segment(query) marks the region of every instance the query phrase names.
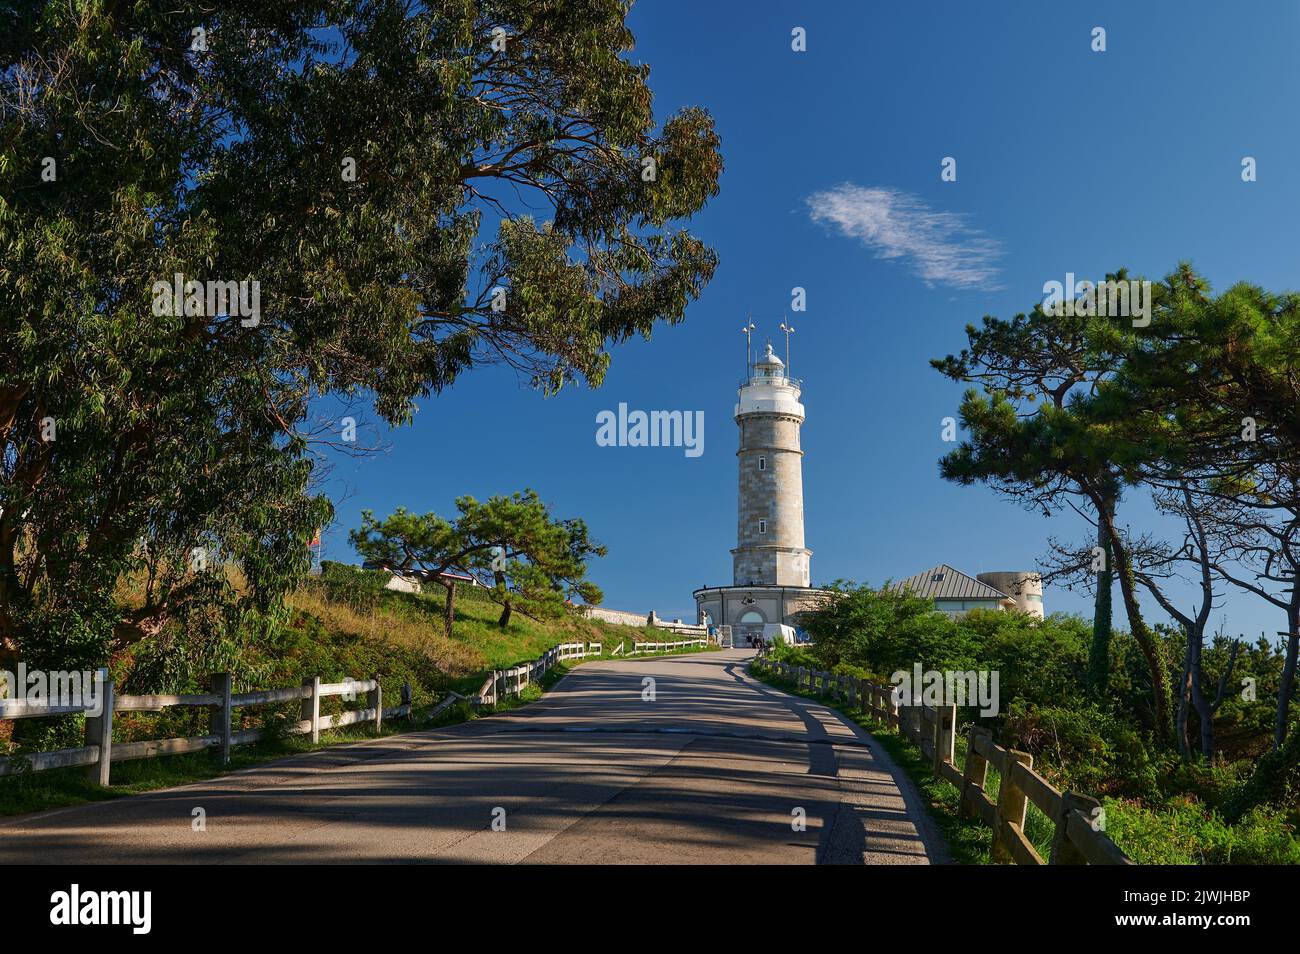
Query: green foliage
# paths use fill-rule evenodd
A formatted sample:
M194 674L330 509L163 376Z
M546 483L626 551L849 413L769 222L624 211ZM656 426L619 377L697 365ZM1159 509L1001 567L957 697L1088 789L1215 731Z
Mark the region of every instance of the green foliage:
M809 651L820 668L855 667L878 681L889 681L896 671L910 672L918 662L924 670L983 670L997 672L1002 699L1028 699L1050 704L1079 698L1090 635L1084 623L1077 618L1057 615L1040 622L1022 614L980 610L955 618L934 610L932 601L887 587L880 589L841 583L832 588L836 596L804 616L804 628L814 639Z
M1175 801L1157 810L1128 801L1105 799L1106 833L1139 864L1270 864L1300 864L1300 840L1296 839L1295 829L1278 814L1260 810L1249 813L1230 826L1216 813L1192 802Z
M1133 858L1145 863L1295 863L1299 851L1293 832L1300 819L1300 732L1293 731L1286 749L1253 762L1268 737L1272 707L1230 696L1220 713L1226 748L1240 749L1245 758L1232 762L1187 762L1154 743L1149 729L1133 714L1148 696L1147 669L1134 638L1118 630L1110 642L1110 692L1099 699L1086 688L1093 631L1079 618L1056 615L1039 622L1020 614L976 611L954 619L933 610L929 603L892 591L837 584L834 598L805 616L804 627L815 637L812 646L773 650L785 662L884 680L919 661L925 670L971 669L998 672L1002 712L984 720L973 706L961 710L960 723L982 722L993 728L1000 744L1033 754L1035 768L1061 790L1072 790L1106 799L1108 832ZM1236 674L1256 678L1262 699L1280 683L1281 650L1264 639L1239 651ZM987 836L947 817L942 823L959 859L987 860ZM922 789L941 817L956 812L957 790L938 781ZM1207 677L1216 678L1226 664L1229 640L1217 636L1205 650ZM1051 823L1031 810L1026 831L1044 853L1050 846ZM1150 632L1162 652L1175 652L1183 634L1159 625ZM963 759L964 740L958 739L958 763Z
M1280 807L1295 825L1300 826L1300 729L1293 725L1284 746L1263 756L1259 761L1253 774L1230 799L1226 807L1226 815L1235 821L1262 806L1270 805Z
M1094 795L1124 795L1143 798L1158 798L1160 794L1159 768L1141 735L1112 712L1095 703L1069 707L1036 704L1017 698L1008 705L1002 741L1003 745L1033 754L1036 766L1061 790L1072 790Z
M320 574L314 583L325 590L329 599L343 604L360 613L373 612L379 604L384 592L385 585L390 578L390 574L381 570L368 570L332 561L323 561Z
M310 438L337 425L307 420L320 395L367 399L388 424L408 421L417 403L483 362L507 362L548 393L577 380L600 384L614 345L678 320L715 271L715 253L679 226L717 192L722 163L712 119L695 107L655 123L647 66L633 60L623 0L428 2L336 0L235 0L217 5L147 0L125 4L75 4L46 0L0 11L0 600L0 652L66 665L91 665L162 630L192 606L214 606L236 630L247 612L268 612L308 568L307 541L332 517L329 502L311 492ZM155 284L179 273L188 281L258 282L261 312L255 320L204 307L157 315ZM240 566L246 586L236 590L190 566L195 546ZM508 31L505 49L492 47L494 27ZM656 176L643 177L643 157L655 160Z
M515 607L528 616L559 615L572 594L589 603L600 602L601 590L585 578L588 558L605 555L606 549L591 541L584 521L577 519L556 520L532 490L510 496L495 496L482 503L467 495L456 499L457 517L453 523L431 512L418 517L400 508L381 522L368 510L362 512L362 526L349 535L356 550L371 561L406 573L417 569L436 582L442 573L459 573L475 577L504 607L500 625L506 626ZM451 599L448 603L447 636L452 636ZM453 586L441 580L450 596Z

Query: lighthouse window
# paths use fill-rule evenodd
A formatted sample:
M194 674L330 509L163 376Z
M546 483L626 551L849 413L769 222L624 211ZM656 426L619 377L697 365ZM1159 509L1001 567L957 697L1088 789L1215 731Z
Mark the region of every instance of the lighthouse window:
M758 469L761 471L765 470L765 457L759 457L758 462Z
M759 534L766 534L766 519L759 519Z

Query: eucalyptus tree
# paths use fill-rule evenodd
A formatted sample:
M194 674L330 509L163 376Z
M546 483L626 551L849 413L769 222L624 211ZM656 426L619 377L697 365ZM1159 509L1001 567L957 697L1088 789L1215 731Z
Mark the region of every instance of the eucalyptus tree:
M407 423L418 405L479 364L505 363L546 394L574 382L601 383L612 346L681 318L715 271L715 253L680 225L717 192L721 161L712 119L698 107L655 121L646 65L634 60L623 0L428 0L234 0L216 5L189 0L87 3L49 0L0 8L0 651L85 664L157 632L196 599L227 608L270 604L306 570L308 542L332 511L309 487L307 413L321 394L368 401L383 422ZM224 576L205 572L198 552L222 552L240 565L249 587L238 602Z

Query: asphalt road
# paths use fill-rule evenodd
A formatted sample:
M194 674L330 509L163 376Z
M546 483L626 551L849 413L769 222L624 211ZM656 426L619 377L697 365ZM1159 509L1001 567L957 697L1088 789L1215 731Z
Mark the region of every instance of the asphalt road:
M155 793L0 820L0 863L351 863L384 862L778 864L923 864L947 860L914 788L871 738L826 707L769 688L743 672L751 651L735 650L684 656L583 664L534 705L462 725L339 746ZM195 808L203 809L206 830L194 830ZM653 699L648 698L645 677L653 678Z

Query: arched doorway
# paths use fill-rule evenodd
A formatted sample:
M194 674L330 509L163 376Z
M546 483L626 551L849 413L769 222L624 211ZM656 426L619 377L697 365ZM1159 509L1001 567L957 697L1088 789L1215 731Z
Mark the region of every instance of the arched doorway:
M737 648L751 646L753 640L762 636L764 626L766 619L760 611L753 609L749 609L742 614L733 628L733 643Z

